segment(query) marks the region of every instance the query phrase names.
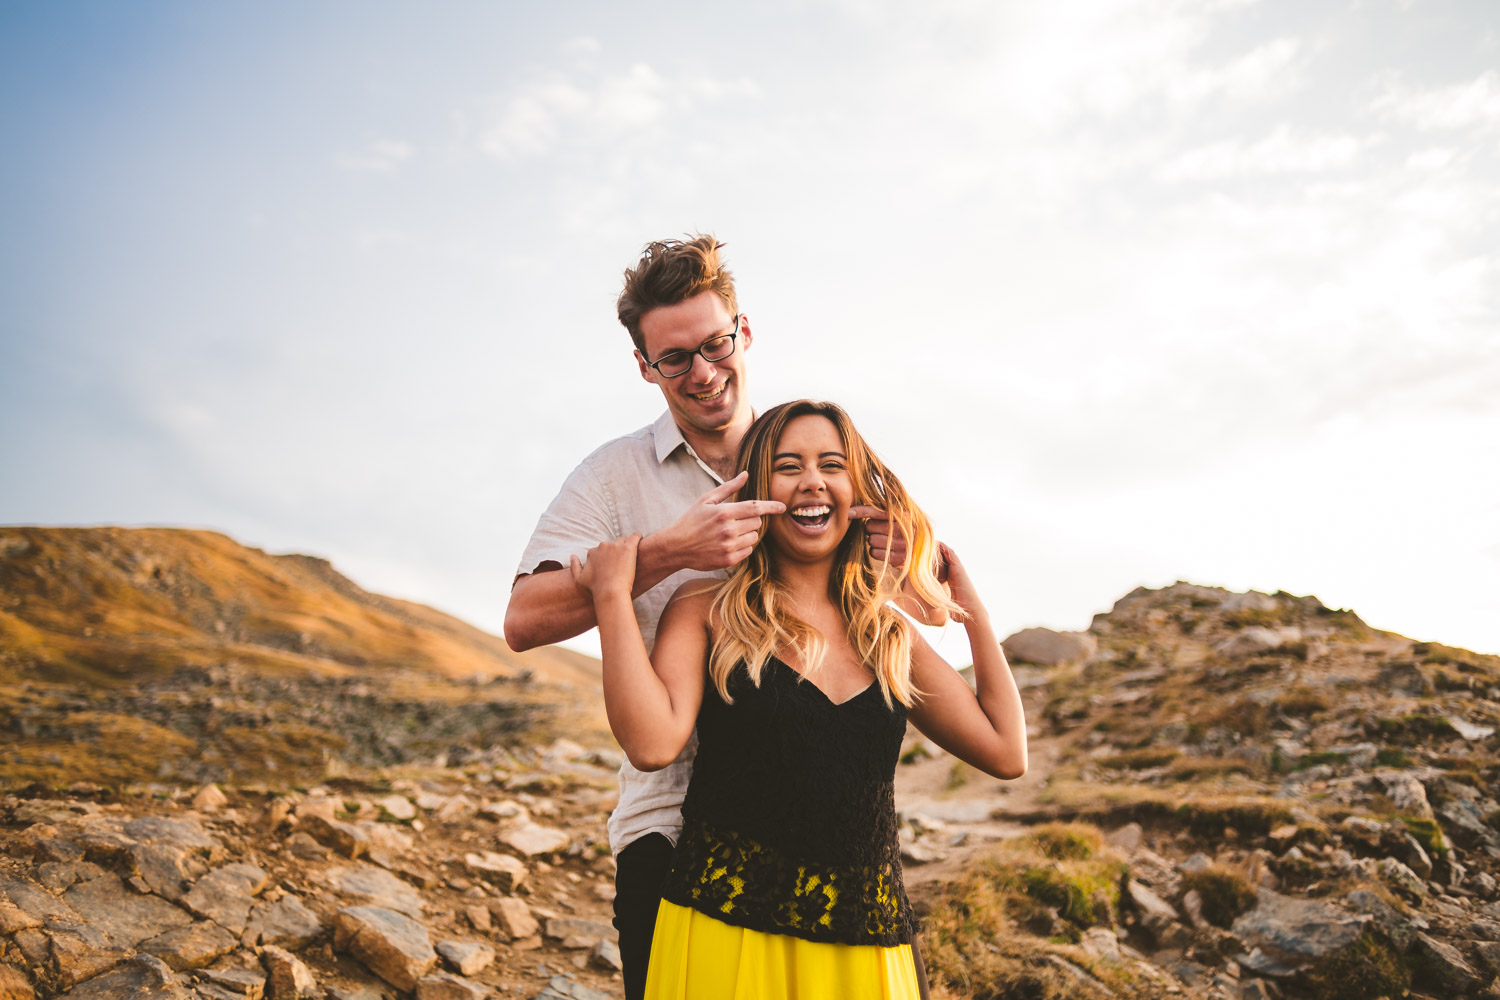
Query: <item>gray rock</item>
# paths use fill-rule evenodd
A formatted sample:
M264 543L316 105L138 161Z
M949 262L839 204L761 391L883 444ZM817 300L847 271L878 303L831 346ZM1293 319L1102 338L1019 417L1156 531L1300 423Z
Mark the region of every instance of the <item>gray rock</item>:
M131 955L128 947L117 943L101 930L81 921L57 918L48 921L45 931L30 930L19 932L13 939L35 966L44 966L49 953L59 980L64 987L70 987L93 977L113 967ZM36 938L24 943L22 938L37 934L42 937L40 950Z
M1380 770L1373 775L1385 789L1385 793L1400 813L1417 818L1433 819L1434 815L1425 787L1414 775L1405 772Z
M1347 901L1356 912L1369 914L1395 946L1403 952L1408 949L1418 932L1428 927L1427 921L1419 916L1408 919L1384 901L1379 895L1368 889L1357 889L1348 894Z
M418 980L431 971L437 960L425 926L399 912L376 906L353 906L339 910L334 923L334 948L349 952L382 979L401 990L413 991Z
M619 972L623 970L622 958L618 946L615 942L601 939L590 954L590 963L596 967Z
M492 883L501 891L508 894L516 892L525 881L528 871L525 863L510 855L489 851L465 854L465 865L471 873Z
M241 940L244 947L252 948L257 945L282 947L293 950L301 949L322 935L326 929L323 921L303 904L297 896L289 894L272 903L258 902L252 910Z
M140 955L116 968L83 982L62 996L62 1000L189 1000L191 995L180 983L170 968L154 956Z
M105 874L105 870L92 862L80 861L49 862L38 865L31 875L38 883L53 892L59 893L78 882L92 880Z
M1097 650L1097 638L1088 632L1061 632L1041 627L1024 629L1010 636L1001 643L1007 657L1014 660L1048 666L1089 659Z
M523 900L513 897L505 897L489 901L488 906L495 921L497 930L512 940L529 938L540 933L540 925L531 912L529 907Z
M1456 947L1419 932L1413 945L1413 952L1419 957L1422 979L1435 984L1448 991L1453 991L1450 995L1467 993L1483 984L1483 979L1465 960Z
M1438 816L1447 832L1466 845L1476 844L1500 847L1500 836L1485 822L1484 811L1477 802L1461 799L1455 799L1444 803L1437 811Z
M1262 613L1276 612L1278 605L1276 599L1271 595L1251 590L1243 593L1233 593L1219 601L1219 610L1223 612L1251 611Z
M1246 628L1215 645L1214 651L1226 657L1242 657L1262 654L1273 650L1286 643L1300 641L1302 637L1301 629L1293 627L1273 629L1255 626Z
M566 948L592 948L601 940L618 941L618 932L611 924L574 917L554 917L547 920L544 933L545 937L557 940Z
M128 851L134 871L148 886L151 891L169 900L178 900L187 892L189 885L208 871L208 866L195 848L188 848L169 843L132 843Z
M1376 865L1376 870L1379 877L1399 893L1413 901L1420 901L1428 894L1423 880L1409 867L1393 858L1387 857L1379 860Z
M417 811L410 799L403 795L393 794L374 801L376 804L393 818L402 821L408 821L416 817Z
M198 973L200 978L224 988L247 1000L259 1000L264 994L266 983L266 976L261 969L252 969L241 966L208 967Z
M1184 874L1200 874L1213 866L1213 860L1201 852L1192 855L1177 866L1178 870Z
M1111 832L1107 837L1107 841L1113 846L1127 853L1132 853L1140 847L1143 839L1143 831L1141 825L1135 822L1130 822Z
M4 919L14 926L4 933L13 933L26 927L39 927L47 918L56 917L73 918L77 916L70 907L34 883L0 873L0 901L8 900L14 911L6 910Z
M566 850L571 842L571 837L567 832L533 823L526 823L507 830L500 834L501 841L526 857L554 853Z
M364 831L352 824L340 821L317 812L299 813L299 829L309 834L320 843L337 851L350 859L354 859L369 850L370 842Z
M269 881L267 874L257 866L238 863L223 866L202 877L180 901L181 905L201 917L214 920L237 935L243 933L255 896L265 888Z
M445 972L441 972L422 978L416 983L416 1000L479 1000L492 995L489 988Z
M42 919L38 916L25 912L0 895L0 935L8 935L27 928L38 927L42 925Z
M1500 941L1488 940L1475 943L1475 951L1481 962L1491 974L1500 973Z
M1257 905L1234 921L1233 934L1248 946L1261 952L1275 963L1294 968L1312 960L1330 955L1353 944L1373 918L1367 914L1351 914L1321 902L1284 896L1261 888L1257 893ZM1275 974L1262 967L1254 970Z
M317 989L316 980L308 966L290 952L273 945L265 948L262 953L262 961L267 973L267 993L271 1000L296 1000L314 995Z
M214 922L205 920L171 930L142 942L138 946L141 951L159 957L172 968L179 971L204 967L236 948L239 942L232 934Z
M495 959L495 950L484 943L445 940L437 943L436 951L454 970L465 976L472 976L491 965Z
M128 836L142 843L163 843L198 852L215 859L223 853L223 845L219 840L206 833L196 819L188 817L145 816L126 822L123 832Z
M324 873L323 880L339 894L356 902L391 909L417 919L423 917L424 903L422 896L409 884L386 871L370 866L331 869Z
M556 976L549 981L548 986L535 996L532 1000L615 1000L612 996L562 976Z
M297 858L305 860L322 860L328 856L329 850L308 834L302 831L296 831L289 836L285 843L286 848Z

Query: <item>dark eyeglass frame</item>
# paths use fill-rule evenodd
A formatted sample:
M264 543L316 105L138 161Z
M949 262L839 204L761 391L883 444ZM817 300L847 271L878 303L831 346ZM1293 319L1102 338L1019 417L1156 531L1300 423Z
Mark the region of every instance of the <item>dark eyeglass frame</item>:
M733 355L737 346L737 339L740 322L740 317L737 313L731 333L718 333L707 339L695 349L683 351L674 351L664 355L654 362L650 361L644 362L656 371L661 378L678 378L692 370L692 357L696 355L711 363L725 359ZM703 351L707 344L726 338L729 342L729 349L724 353L716 357L710 357ZM662 371L659 365L676 358L686 358L686 367L672 375Z

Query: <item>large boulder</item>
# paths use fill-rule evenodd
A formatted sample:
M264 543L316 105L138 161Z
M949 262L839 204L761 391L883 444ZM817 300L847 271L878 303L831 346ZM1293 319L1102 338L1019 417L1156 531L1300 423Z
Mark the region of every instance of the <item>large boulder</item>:
M378 906L353 906L340 910L334 920L334 946L336 950L347 951L392 986L405 991L414 991L418 981L434 968L438 959L425 926L403 914Z
M1232 932L1252 950L1240 963L1259 973L1273 975L1287 975L1310 963L1337 953L1355 943L1374 917L1366 913L1352 914L1322 902L1285 896L1266 889L1257 890L1257 905L1234 921Z
M1092 634L1085 632L1062 632L1040 627L1035 627L1022 630L1005 639L1002 646L1009 660L1033 663L1044 666L1051 666L1088 659L1097 651L1097 639Z

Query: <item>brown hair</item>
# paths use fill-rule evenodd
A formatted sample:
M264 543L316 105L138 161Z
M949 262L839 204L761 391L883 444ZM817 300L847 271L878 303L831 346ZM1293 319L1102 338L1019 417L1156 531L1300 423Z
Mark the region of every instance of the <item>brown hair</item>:
M937 579L938 547L930 520L914 502L894 473L873 453L843 409L833 403L801 400L772 407L755 420L741 443L737 466L750 474L735 500L768 497L776 447L787 425L799 416L816 415L828 419L840 434L854 487L853 503L880 507L909 542L906 566L897 569L885 561L874 563L865 555L863 529L853 524L837 549L828 584L828 596L843 615L847 637L860 659L873 670L887 705L898 700L909 707L920 694L911 681L911 629L906 619L889 604L908 582L921 598L959 618L964 613L944 594ZM738 663L743 662L757 687L765 661L779 649L794 649L809 673L817 670L827 646L825 637L795 615L776 571L775 546L767 543L764 518L761 540L749 557L734 567L715 595L711 615L718 627L709 667L710 680L728 703L728 677Z
M617 302L617 316L629 333L637 349L645 356L645 348L640 326L641 319L650 310L679 303L709 290L716 292L723 300L731 315L738 315L737 300L731 273L722 262L718 251L725 245L712 236L700 234L680 240L672 239L655 241L647 245L635 266L624 271L624 286Z

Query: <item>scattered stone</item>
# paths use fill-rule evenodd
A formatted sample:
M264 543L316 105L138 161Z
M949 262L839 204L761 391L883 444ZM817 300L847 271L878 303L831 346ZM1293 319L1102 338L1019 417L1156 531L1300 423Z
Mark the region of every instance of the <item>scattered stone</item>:
M189 1000L190 995L179 982L173 972L161 960L149 955L139 955L117 968L89 979L63 995L62 1000L141 1000L146 997L152 1000Z
M417 1000L480 1000L491 995L491 989L445 972L438 973L424 977L417 982L416 989Z
M423 918L424 904L422 896L409 884L380 869L368 865L354 868L335 868L324 873L323 880L338 893L359 903L391 909L417 919Z
M214 784L207 784L202 787L193 798L192 803L194 809L203 812L211 812L228 804L228 797Z
M249 948L257 946L279 946L292 950L299 950L321 936L325 930L324 922L303 904L297 896L288 894L272 903L257 903L251 913L241 940L243 946Z
M527 809L521 804L511 800L502 800L497 802L486 802L480 806L479 812L481 816L498 821L512 821L520 823L529 822L531 818Z
M353 906L338 911L334 927L334 946L336 950L347 951L387 982L401 990L414 990L418 980L429 972L437 962L437 955L431 946L426 927L404 914L378 906Z
M1273 629L1257 626L1244 629L1215 645L1214 651L1226 657L1243 657L1257 655L1272 651L1286 644L1300 641L1302 637L1301 630L1293 627Z
M286 846L296 858L306 860L323 860L328 856L329 850L304 831L296 831L286 840Z
M513 897L505 897L489 901L488 907L495 920L497 930L513 941L538 936L540 932L540 926L527 905L523 900Z
M1089 928L1083 932L1079 945L1089 954L1096 959L1111 961L1119 961L1121 957L1120 943L1119 939L1113 930L1098 926Z
M35 991L30 981L21 970L7 964L0 964L0 1000L35 1000Z
M1414 940L1417 932L1428 926L1424 918L1418 917L1408 920L1370 889L1358 889L1348 894L1347 902L1358 912L1371 915L1375 922L1398 949L1405 952Z
M609 940L600 940L589 956L590 963L596 967L620 973L623 969L622 959L617 943Z
M1411 868L1393 858L1387 857L1379 860L1376 865L1376 871L1379 877L1399 893L1416 903L1428 895L1425 883Z
M489 946L481 943L444 940L436 944L436 951L451 967L464 976L473 976L495 962L495 950Z
M369 839L363 831L354 825L329 817L317 812L299 813L299 828L323 845L330 848L351 859L357 858L371 847Z
M137 842L129 845L129 855L136 875L146 883L152 892L168 900L179 900L188 890L188 886L208 871L208 866L197 854L195 848L179 846L171 843Z
M1475 725L1457 717L1449 716L1446 720L1460 736L1467 741L1474 741L1488 738L1495 733L1495 727Z
M1384 770L1375 772L1375 777L1383 787L1387 796L1400 813L1417 818L1433 820L1434 816L1425 787L1414 775L1405 772Z
M214 920L237 935L243 933L255 896L265 888L270 878L261 868L250 864L236 863L219 868L202 877L180 901L181 905L201 917Z
M1284 896L1266 889L1258 889L1256 906L1235 920L1232 931L1244 944L1270 958L1270 962L1247 962L1248 956L1240 961L1258 971L1269 972L1268 964L1294 969L1312 960L1333 954L1352 944L1372 919L1369 914L1350 914L1322 902Z
M435 811L435 818L440 822L447 824L456 823L476 814L478 810L476 804L465 795L459 794L449 798Z
M565 851L571 842L571 836L564 831L529 822L505 831L500 835L500 840L526 857Z
M1177 866L1178 871L1188 875L1200 874L1210 869L1214 863L1212 859L1200 852L1192 855Z
M1143 839L1143 831L1140 823L1130 822L1111 832L1107 838L1108 843L1120 850L1129 853L1133 853L1141 846Z
M1008 659L1046 666L1051 666L1088 659L1094 655L1098 648L1096 636L1086 632L1061 632L1039 627L1025 629L1006 638L1001 644Z
M142 942L138 946L141 951L157 956L173 969L179 971L204 967L236 948L239 942L234 935L212 921L204 920L168 931Z
M394 794L375 800L375 805L382 809L394 819L405 822L414 819L417 815L417 811L410 799L403 795Z
M273 945L264 948L261 958L267 973L268 996L273 1000L293 1000L314 995L317 988L316 980L308 966L294 955L279 947Z
M72 886L62 895L62 900L92 926L104 932L118 947L132 947L143 940L192 923L192 917L180 908L154 896L140 894L126 887L122 879L113 872L101 877Z
M258 1000L263 996L266 984L266 977L262 970L234 966L229 967L211 967L200 971L198 975L204 979L248 1000Z
M618 941L618 931L609 923L573 917L552 917L547 920L544 933L547 938L559 940L564 948L574 949L581 948L592 948L600 940Z
M1421 971L1426 979L1455 995L1461 995L1479 987L1483 982L1482 977L1467 963L1458 949L1424 933L1417 933L1412 951L1418 956Z
M464 860L470 872L492 883L502 892L512 895L524 882L529 872L525 863L510 855L489 851L466 854Z
M610 995L569 979L564 976L555 976L549 981L548 986L535 996L532 1000L614 1000Z
M490 932L493 926L490 910L486 906L474 905L465 908L465 915L471 925L477 931L484 933Z

